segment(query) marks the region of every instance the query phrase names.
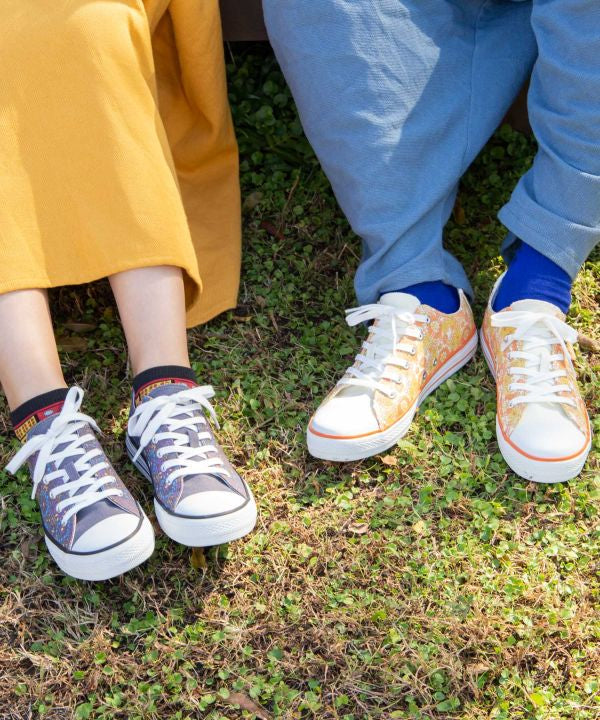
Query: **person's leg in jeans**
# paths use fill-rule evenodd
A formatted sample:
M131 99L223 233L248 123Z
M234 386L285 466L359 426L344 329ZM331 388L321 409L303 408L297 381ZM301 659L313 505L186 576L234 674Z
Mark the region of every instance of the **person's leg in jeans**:
M597 47L600 34L600 8L584 0L534 0L531 20L539 54L534 67L529 94L529 115L539 148L531 169L523 176L499 216L510 232L503 250L511 263L493 295L485 317L482 338L485 353L496 376L498 391L497 431L500 448L511 467L523 477L541 482L556 482L569 479L581 472L591 445L590 425L585 405L578 391L576 377L568 350L578 335L563 322L570 303L571 282L600 237L600 54Z
M312 419L308 433L309 450L319 457L341 460L368 456L387 448L406 432L418 404L430 391L468 360L475 348L474 325L466 298L451 290L449 299L445 286L471 292L463 267L442 247L442 232L453 206L459 178L501 120L530 71L535 58L535 44L530 25L531 4L484 0L322 0L318 2L264 0L265 17L271 41L298 105L302 123L350 223L363 242L363 256L354 281L360 304L376 304L348 317L351 323L378 319L364 351Z

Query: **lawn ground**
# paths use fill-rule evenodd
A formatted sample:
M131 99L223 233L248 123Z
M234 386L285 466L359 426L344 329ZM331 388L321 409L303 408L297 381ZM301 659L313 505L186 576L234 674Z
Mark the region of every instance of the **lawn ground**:
M313 461L306 453L303 433L310 413L355 353L360 333L345 327L343 309L353 305L352 277L360 251L303 136L287 89L268 50L249 47L228 55L232 100L242 156L245 258L239 308L190 333L193 364L202 380L216 385L222 442L255 491L261 511L256 531L245 540L201 555L158 537L156 552L147 564L120 579L99 585L63 578L46 553L27 477L0 473L0 718L208 719L267 718L338 720L413 718L481 720L591 720L600 718L599 636L600 355L578 350L580 379L597 434L585 472L569 485L534 486L508 472L494 438L495 388L481 355L427 400L405 440L385 456L342 466ZM123 449L129 391L123 338L106 283L52 293L58 336L68 382L78 382L87 392L86 409L104 428L106 448L128 484L150 514L152 497L144 480L134 473ZM465 177L447 235L447 245L464 261L476 291L475 309L479 320L490 288L503 267L497 251L504 232L494 216L534 154L532 139L502 127ZM600 255L597 251L578 277L570 320L583 334L599 339ZM16 447L5 410L0 415L0 462L3 466Z

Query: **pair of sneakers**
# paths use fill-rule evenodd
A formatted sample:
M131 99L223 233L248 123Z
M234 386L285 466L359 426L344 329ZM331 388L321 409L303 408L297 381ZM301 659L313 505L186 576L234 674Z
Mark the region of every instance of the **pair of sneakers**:
M34 422L24 437L25 442L6 468L12 474L27 462L33 481L32 498L38 498L46 544L51 555L63 572L78 579L105 580L124 573L146 560L154 551L154 530L145 513L121 480L105 454L96 436L100 430L92 418L80 412L84 391L74 386L69 390L60 412ZM165 534L179 543L201 547L217 545L237 539L253 529L257 515L255 501L247 484L234 470L214 437L207 415L217 422L210 398L215 394L211 387L171 382L150 387L133 398L126 438L126 450L136 468L152 483L156 518Z
M334 461L356 461L385 451L405 435L419 406L432 391L469 361L476 352L478 335L469 303L461 290L459 310L447 315L420 302L412 295L397 292L384 294L378 303L349 310L346 318L350 326L371 321L368 336L354 362L314 414L307 429L308 450L314 457ZM499 448L506 462L517 475L534 482L553 483L569 480L581 471L591 447L591 428L586 408L578 389L576 375L572 362L577 333L566 323L564 314L552 304L536 300L522 300L499 312L493 311L493 301L501 278L493 289L480 334L484 355L497 384L497 406L496 429Z

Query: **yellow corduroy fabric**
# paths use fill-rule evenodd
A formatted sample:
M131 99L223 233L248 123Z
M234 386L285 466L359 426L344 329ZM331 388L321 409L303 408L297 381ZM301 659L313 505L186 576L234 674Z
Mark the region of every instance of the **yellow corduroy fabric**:
M223 51L218 0L4 0L0 1L0 292L83 283L129 269L164 264L180 266L185 270L188 326L194 326L235 305L239 281L240 253L240 210L237 149L226 94Z

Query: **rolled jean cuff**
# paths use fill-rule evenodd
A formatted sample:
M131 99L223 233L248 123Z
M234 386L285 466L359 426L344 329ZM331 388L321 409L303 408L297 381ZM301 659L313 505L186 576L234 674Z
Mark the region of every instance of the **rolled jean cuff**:
M510 200L498 213L499 220L510 230L502 246L502 252L505 258L510 257L512 246L516 239L520 239L557 264L574 280L578 272L590 253L600 240L600 227L590 227L567 220L547 210L529 198L525 192L518 192L522 188L518 186Z
M435 253L425 253L431 257L420 256L418 260L407 262L403 266L384 274L382 272L377 278L364 276L364 268L359 268L355 278L355 291L360 304L365 304L377 302L382 294L388 292L401 291L407 287L425 282L440 281L446 284L462 290L472 299L473 291L468 278L460 262L449 253L442 251L442 257L437 250Z

